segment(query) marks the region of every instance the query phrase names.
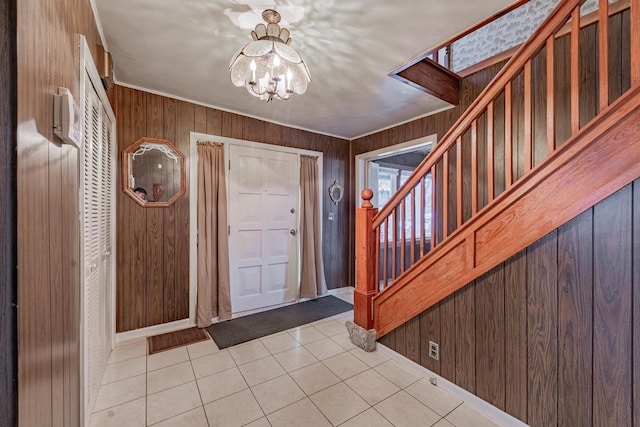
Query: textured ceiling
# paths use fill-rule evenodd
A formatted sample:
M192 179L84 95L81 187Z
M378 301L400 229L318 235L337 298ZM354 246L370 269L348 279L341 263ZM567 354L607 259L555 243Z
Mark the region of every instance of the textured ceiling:
M249 4L231 0L94 0L98 19L107 49L112 55L116 83L142 89L236 113L320 133L351 139L447 108L448 104L389 77L388 73L449 38L511 4L514 0L393 0L325 0L275 1ZM268 8L276 9L282 16L281 27L289 28L293 40L291 44L305 59L311 74L309 89L304 95L296 95L287 101L264 102L231 84L228 67L233 54L251 40L249 31L262 21L261 12Z

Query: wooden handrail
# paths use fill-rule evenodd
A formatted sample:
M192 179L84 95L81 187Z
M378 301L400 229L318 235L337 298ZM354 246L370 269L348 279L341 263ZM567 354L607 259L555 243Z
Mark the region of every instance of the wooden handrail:
M411 176L398 190L378 213L374 219L373 227L378 227L382 222L417 183L423 175L427 174L435 164L450 149L455 145L456 141L484 111L489 103L494 101L497 96L503 91L506 85L514 79L528 61L545 45L548 38L553 36L565 23L572 12L585 1L583 0L567 0L559 5L544 22L539 30L525 43L518 50L511 59L482 92L445 135L442 140L415 170Z

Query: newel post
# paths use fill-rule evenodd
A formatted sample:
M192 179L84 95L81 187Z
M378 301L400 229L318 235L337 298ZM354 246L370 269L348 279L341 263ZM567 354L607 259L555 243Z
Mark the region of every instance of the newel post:
M372 298L376 295L375 273L376 236L372 226L374 217L378 211L370 202L373 197L373 193L371 189L364 189L361 194L363 200L362 207L356 209L356 246L355 250L356 258L356 287L354 293L354 322L358 325L366 329L373 329L373 324Z

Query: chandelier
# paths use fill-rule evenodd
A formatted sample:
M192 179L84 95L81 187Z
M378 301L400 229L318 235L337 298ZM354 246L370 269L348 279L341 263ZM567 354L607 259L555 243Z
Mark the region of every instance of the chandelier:
M278 25L281 19L280 14L274 10L268 9L261 14L267 25L259 23L251 33L253 41L249 43L234 55L229 67L232 83L238 87L244 86L250 94L268 102L274 99L288 100L293 93L302 94L306 92L310 77L308 69L302 58L296 50L289 46L292 41L289 30Z

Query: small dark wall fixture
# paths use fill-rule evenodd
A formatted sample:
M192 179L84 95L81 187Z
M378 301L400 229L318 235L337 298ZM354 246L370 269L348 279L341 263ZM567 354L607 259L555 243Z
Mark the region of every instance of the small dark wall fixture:
M185 157L170 141L163 139L143 137L123 151L123 175L122 180L123 192L143 207L169 207L186 191L185 164Z

